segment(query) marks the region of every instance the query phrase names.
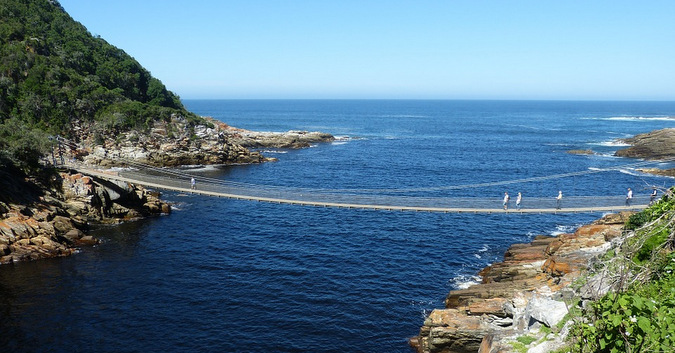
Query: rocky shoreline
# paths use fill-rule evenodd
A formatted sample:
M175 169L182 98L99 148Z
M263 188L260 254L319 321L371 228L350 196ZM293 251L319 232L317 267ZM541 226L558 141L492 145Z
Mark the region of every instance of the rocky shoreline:
M121 222L170 213L172 206L160 200L160 194L136 185L121 182L116 183L64 169L52 176L48 182L26 179L17 170L13 173L1 171L0 179L3 192L0 196L0 265L73 254L81 246L96 244L98 240L86 235L89 225ZM73 140L60 139L59 153L52 159L75 160L90 167L103 168L125 165L125 160L162 167L175 167L189 165L217 165L262 163L276 160L265 156L252 148L305 148L311 144L335 141L332 135L318 132L292 131L284 133L256 132L235 128L211 118L204 118L204 124L194 124L179 116L174 116L168 121L156 121L148 133L131 130L102 135L91 126L75 123ZM47 164L51 162L50 158L45 158Z
M63 171L52 177L53 187L42 187L31 181L15 183L5 181L2 186L9 191L0 202L0 265L23 261L72 255L81 246L97 244L98 240L86 234L90 224L118 223L171 212L171 206L159 199L159 194L129 183L114 183L67 171Z
M569 326L563 319L568 312L567 304L563 301L572 297L590 298L605 294L607 289L602 280L589 282L576 293L571 285L594 260L616 244L622 233L623 227L630 213L607 215L589 225L581 226L572 234L564 234L554 237L538 236L530 243L512 245L506 252L503 262L491 265L479 272L482 282L466 289L452 290L445 299L445 308L433 310L426 319L417 336L410 339L409 343L418 353L477 352L483 353L514 352L519 343L516 338L520 336L532 336L528 352L547 352L561 347Z
M314 143L332 142L336 139L328 133L302 131L276 132L256 132L232 127L213 118L205 117L203 124L194 124L179 116L175 116L167 121L155 121L149 133L142 133L136 130L104 135L93 133L88 127L79 127L73 141L67 144L68 150L66 154L74 157L86 164L104 167L124 165L119 160L131 160L135 162L161 167L174 167L190 165L208 165L253 164L276 160L263 156L260 152L252 149L269 147L294 149L308 147Z
M647 133L637 135L631 138L623 139L620 141L632 145L625 149L618 150L614 155L619 157L638 158L650 160L663 160L675 157L675 128L667 128L665 129L657 130Z

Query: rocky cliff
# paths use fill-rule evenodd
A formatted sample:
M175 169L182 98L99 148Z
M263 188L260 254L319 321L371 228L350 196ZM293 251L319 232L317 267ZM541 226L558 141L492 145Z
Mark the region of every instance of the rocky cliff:
M563 319L568 312L565 300L572 296L593 297L603 295L610 288L601 282L591 281L577 293L573 292L570 285L595 258L610 248L615 240L619 238L628 214L607 215L592 224L580 227L572 234L565 234L555 237L538 236L530 244L513 244L504 255L504 261L490 266L481 271L482 283L463 289L451 291L445 299L445 308L432 311L425 321L418 336L409 340L411 345L418 353L441 353L478 352L483 353L514 352L516 346L525 345L515 339L520 336L530 335L529 352L548 352L560 346L568 328ZM549 335L552 331L560 335Z
M10 175L1 170L3 193L0 198L0 264L70 255L80 246L94 244L98 241L85 233L91 223L112 223L170 212L171 206L159 200L159 195L134 185L120 183L116 184L75 173L63 172L53 175L48 186L33 180L23 180Z

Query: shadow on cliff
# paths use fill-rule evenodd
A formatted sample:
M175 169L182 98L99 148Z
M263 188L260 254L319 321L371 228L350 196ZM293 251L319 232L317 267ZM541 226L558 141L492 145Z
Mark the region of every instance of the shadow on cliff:
M44 194L40 186L30 181L27 175L10 161L4 158L0 157L0 202L15 204L19 204L28 205L40 201L40 196ZM49 175L39 175L38 180L49 179Z

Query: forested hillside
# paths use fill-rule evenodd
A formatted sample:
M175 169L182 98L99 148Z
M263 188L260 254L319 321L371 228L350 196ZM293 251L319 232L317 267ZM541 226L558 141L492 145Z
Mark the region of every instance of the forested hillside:
M49 147L48 135L60 134L68 137L74 124L87 124L106 131L125 130L133 128L144 129L157 119L167 119L172 115L180 115L191 120L199 118L187 112L176 95L171 92L136 61L122 50L111 45L101 38L92 36L83 25L73 20L56 0L1 0L0 5L0 165L14 163L28 169L36 166L38 156Z

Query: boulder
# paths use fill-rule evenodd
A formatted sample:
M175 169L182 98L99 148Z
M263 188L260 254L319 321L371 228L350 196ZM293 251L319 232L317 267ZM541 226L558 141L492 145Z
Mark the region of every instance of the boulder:
M418 338L420 345L428 347L431 352L469 352L474 353L479 349L484 336L488 333L489 327L479 317L469 316L455 309L436 309L431 312L425 321L424 327L425 329Z
M74 227L70 219L62 216L55 216L52 222L52 225L57 233L61 235L63 235L74 229Z
M530 299L525 310L525 314L524 314L526 321L531 321L527 319L529 318L533 319L549 327L553 327L559 323L565 316L568 312L567 305L563 302L537 295L533 295Z

